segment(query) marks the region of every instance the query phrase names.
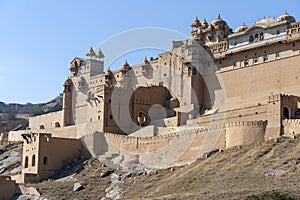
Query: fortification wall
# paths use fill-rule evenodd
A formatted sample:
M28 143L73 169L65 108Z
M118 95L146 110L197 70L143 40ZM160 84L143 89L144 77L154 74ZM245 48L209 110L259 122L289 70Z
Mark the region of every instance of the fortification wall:
M216 149L222 149L234 146L259 142L264 141L264 138L266 126L266 121L239 121L222 124L218 123L211 124L208 128L198 127L182 127L175 129L171 132L164 130L164 134L159 134L155 136L147 137L139 137L131 135L128 136L109 133L101 133L98 139L102 143L94 143L93 146L102 146L94 155L100 154L100 158L106 158L102 155L108 155L119 154L123 156L124 160L123 164L137 162L144 164L146 166L156 168L163 168L181 165L193 162L204 154ZM91 137L90 142L95 142L95 135ZM87 140L87 135L84 139Z
M215 114L211 114L203 115L196 119L188 120L187 124L197 124L201 126L209 126L213 120L215 124L216 123L229 123L239 121L255 121L262 120L264 121L268 119L267 113L268 111L268 105L265 103L268 101L265 101L264 104L260 103L255 104L251 105L251 106L238 108L230 110L223 111L219 111Z
M104 134L106 139L109 146L113 146L119 150L120 154L125 157L125 162L135 162L137 161L149 167L162 168L189 163L195 161L200 155L200 147L204 138L206 137L207 129L205 128L193 128L187 128L180 131L176 131L172 133L161 135L149 137L139 137L118 135L109 133ZM129 159L131 158L138 159L133 161Z
M68 127L63 127L47 129L43 130L38 130L38 132L47 133L51 134L53 136L51 137L61 138L78 139L79 139L79 134L78 136L76 126L66 126Z
M23 138L21 135L25 133L35 132L38 133L47 133L52 134L53 137L64 138L75 139L79 139L79 135L77 133L76 126L66 126L68 127L64 127L45 129L38 129L26 130L14 131L10 131L8 135L8 141L11 142L23 142Z
M254 65L224 72L220 72L220 75L224 84L224 90L226 94L226 109L232 109L239 108L253 104L262 103L266 102L266 95L273 93L282 93L300 96L300 90L298 80L300 74L299 67L299 54L291 57L286 57L282 54L280 59L278 59L264 63L261 63ZM276 51L281 51L281 49L276 49ZM282 48L286 48L284 45ZM248 54L247 52L242 54ZM266 79L266 74L268 76Z
M62 117L62 111L57 111L59 112L52 112L50 113L29 118L29 127L32 129L49 129L63 126Z
M300 119L286 119L282 121L282 122L284 129L284 135L291 136L296 134L300 134Z
M266 121L240 121L242 122L238 122L226 123L226 148L234 146L248 144L253 143L265 141L264 140L266 125Z

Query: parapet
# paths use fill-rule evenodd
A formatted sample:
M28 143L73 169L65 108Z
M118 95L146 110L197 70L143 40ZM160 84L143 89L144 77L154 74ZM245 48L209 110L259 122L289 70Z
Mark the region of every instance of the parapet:
M242 121L230 122L225 124L226 128L229 127L244 127L242 126L246 127L244 126L253 127L265 127L267 125L267 121L263 121L261 120L259 121Z
M283 122L283 126L287 126L300 127L300 119L284 119Z

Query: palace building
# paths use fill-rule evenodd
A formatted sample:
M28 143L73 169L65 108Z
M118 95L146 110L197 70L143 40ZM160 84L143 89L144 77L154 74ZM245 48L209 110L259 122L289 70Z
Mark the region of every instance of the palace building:
M75 57L70 64L70 74L64 83L62 111L47 114L30 118L28 130L21 132L11 132L9 136L10 140L20 140L21 133L24 141L22 182L46 179L64 166L63 160L68 160L83 155L84 149L88 150L92 156L107 162L117 156L122 156L122 167L132 163L140 163L148 167L162 168L190 163L212 150L275 139L283 135L292 136L300 133L300 23L291 15L286 13L276 18L265 18L250 26L243 24L234 31L220 15L209 24L205 19L201 22L197 17L192 23L191 38L183 41L174 41L172 49L148 60L144 58L140 64L131 67L127 60L119 70L105 70L104 55L100 48L96 51L91 47L86 54L86 58Z

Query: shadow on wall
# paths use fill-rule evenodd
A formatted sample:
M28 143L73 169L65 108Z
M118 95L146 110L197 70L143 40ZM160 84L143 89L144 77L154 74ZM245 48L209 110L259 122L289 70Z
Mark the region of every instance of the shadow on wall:
M107 152L108 152L108 145L103 133L96 131L95 133L83 136L81 139L82 142L85 150L90 153L91 156L101 155Z

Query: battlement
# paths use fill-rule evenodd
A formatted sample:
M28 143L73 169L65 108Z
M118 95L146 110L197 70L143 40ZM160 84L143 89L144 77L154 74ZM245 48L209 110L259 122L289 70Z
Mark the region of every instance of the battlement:
M183 136L190 136L202 133L205 133L209 130L206 128L202 127L198 127L191 129L191 128L178 131L174 131L170 133L166 134L153 136L149 137L140 137L123 135L111 133L104 133L105 137L114 140L118 140L124 142L122 143L127 142L136 141L137 139L140 141L163 140L167 140L171 138Z
M229 127L244 127L242 126L247 127L265 127L267 123L267 121L263 121L261 120L259 121L242 121L230 122L225 124L226 128Z
M294 100L300 101L300 97L299 97L292 95L284 94L280 93L278 94L271 94L268 98L268 103L274 102L276 101L280 101L280 100L286 103L289 103L293 101Z
M282 122L283 126L289 126L296 127L300 127L300 119L284 119Z

